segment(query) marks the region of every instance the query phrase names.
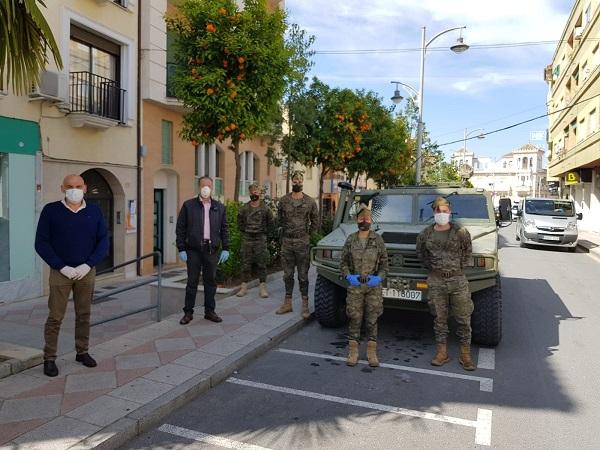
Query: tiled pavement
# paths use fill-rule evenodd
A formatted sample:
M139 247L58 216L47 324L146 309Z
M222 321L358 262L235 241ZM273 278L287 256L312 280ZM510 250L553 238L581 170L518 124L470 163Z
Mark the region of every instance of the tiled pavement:
M259 299L256 287L244 298L229 297L217 302L217 310L223 319L223 323L217 324L204 320L201 313L187 326L179 325L180 314L173 315L158 323L148 321L150 317L135 319L137 315L116 322L123 322L101 331L100 326L92 328L93 345L90 352L98 361L98 367L89 369L74 361L74 351L63 355L56 361L61 374L54 379L43 375L41 365L0 380L0 449L33 449L68 448L75 445L79 448L91 448L101 444L111 447L119 440L139 432L140 422L172 405L181 404L187 392L197 392L217 383L241 361L302 325L297 297L294 313L281 316L273 314L282 299L283 284L279 276L269 283L270 299ZM33 308L15 308L3 314L0 323L26 324L31 327L42 327L46 310L36 304ZM120 308L107 302L95 306L103 309L95 315L118 313ZM72 316L64 320L65 329L73 320Z

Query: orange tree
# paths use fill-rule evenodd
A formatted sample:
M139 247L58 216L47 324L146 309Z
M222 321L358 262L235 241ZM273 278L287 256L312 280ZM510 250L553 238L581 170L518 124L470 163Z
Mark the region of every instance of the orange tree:
M290 68L291 50L286 46L284 36L287 26L284 12L278 8L271 10L267 8L265 0L245 0L243 9L233 0L182 0L178 5L178 11L166 17L167 29L173 33L177 68L173 84L175 94L187 110L183 117L181 137L195 143L207 143L231 139L230 149L235 153L236 168L234 200L238 201L241 168L239 155L241 142L269 131L280 115L279 102L285 89L285 78Z

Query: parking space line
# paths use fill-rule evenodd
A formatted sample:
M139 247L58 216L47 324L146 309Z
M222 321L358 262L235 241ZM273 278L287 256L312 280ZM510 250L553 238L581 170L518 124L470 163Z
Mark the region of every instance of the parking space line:
M480 391L487 392L493 392L493 378L481 377L464 374L460 374L429 369L385 363L380 363L380 367L388 368L397 370L413 372L458 379L478 382ZM284 349L276 349L279 352L303 356L325 359L329 359L346 362L346 358L323 354ZM368 364L368 362L364 360L359 360L359 364Z
M477 368L486 369L495 370L495 350L488 348L479 348L477 364Z
M226 448L241 450L271 450L267 448L237 441L192 430L168 424L164 424L158 428L159 431L192 440L197 442L201 442Z
M347 398L273 385L234 378L229 378L226 382L239 385L277 392L331 402L396 414L458 425L475 428L475 443L481 445L491 445L491 423L492 411L488 410L483 410L478 408L477 419L476 421L449 416L428 412L413 410Z

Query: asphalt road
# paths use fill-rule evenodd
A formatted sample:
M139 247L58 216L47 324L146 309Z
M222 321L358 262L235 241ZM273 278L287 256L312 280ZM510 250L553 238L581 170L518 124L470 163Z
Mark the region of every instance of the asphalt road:
M380 325L380 360L388 366L370 370L364 363L352 368L345 366L346 346L345 330L322 329L317 323L312 323L223 383L167 417L160 426L129 443L126 448L175 449L179 448L366 449L416 448L439 449L489 448L510 449L532 449L599 448L597 428L599 420L600 390L596 387L599 368L600 264L585 254L543 249L521 248L515 240L513 225L501 230L501 268L504 305L504 339L496 349L473 349L479 368L474 372L465 372L458 366L456 340L452 342L450 363L438 369L429 364L434 348L431 320L426 313L385 312ZM361 357L366 358L364 342Z

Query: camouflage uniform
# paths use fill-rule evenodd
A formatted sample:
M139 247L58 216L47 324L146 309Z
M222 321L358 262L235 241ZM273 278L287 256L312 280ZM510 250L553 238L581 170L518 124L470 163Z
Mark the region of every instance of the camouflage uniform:
M266 282L268 256L267 241L267 235L268 231L273 224L273 215L270 209L264 202L260 202L259 206L254 207L248 202L240 208L238 215L238 227L242 236L241 253L242 267L241 271L242 275L242 281L247 282L251 280L253 263L257 266L258 277L260 282Z
M291 193L281 198L278 204L278 220L283 232L281 250L286 296L291 297L294 284L294 272L296 265L298 269L298 279L302 297L308 297L308 272L310 264L310 259L309 255L311 234L317 231L319 227L318 209L315 200L303 193L303 199L294 199Z
M470 345L471 337L470 317L473 311L473 304L470 293L468 282L464 274L463 269L470 260L472 249L471 238L468 230L451 223L451 228L444 232L434 231L434 225L429 226L420 233L417 239L417 253L423 264L428 270L429 306L434 319L434 331L436 342L445 343L449 334L448 323L449 311L458 323L457 334L461 344ZM447 233L447 239L436 237L437 233Z
M378 332L377 321L383 310L382 286L368 287L365 282L368 275L377 275L384 280L388 274L388 257L384 242L381 236L371 230L365 242L361 242L357 232L349 235L343 248L341 260L341 273L344 278L350 274L356 274L361 276L361 286L348 286L346 299L347 307L347 314L350 318L349 331L349 339L357 342L360 338L360 332L363 316L363 310L366 310L366 328L369 341L376 341Z

